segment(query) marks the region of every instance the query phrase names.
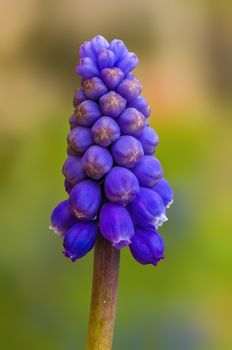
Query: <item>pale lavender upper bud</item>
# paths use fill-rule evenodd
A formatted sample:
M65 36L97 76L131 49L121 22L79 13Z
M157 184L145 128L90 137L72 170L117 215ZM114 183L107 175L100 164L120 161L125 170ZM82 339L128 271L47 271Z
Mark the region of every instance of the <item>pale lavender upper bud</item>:
M129 73L131 71L137 66L138 62L138 58L135 53L131 52L129 52L120 60L119 61L116 65L118 67L123 71L125 75Z
M71 183L76 184L86 178L86 175L82 166L81 161L81 157L72 156L68 156L70 157L67 157L62 168L62 172L66 179Z
M91 129L86 127L80 126L74 127L76 128L71 129L67 137L68 144L69 144L71 149L75 152L79 154L81 154L85 152L93 143L93 139Z
M107 172L108 173L111 168L113 164L113 160L111 155L108 149L105 148L97 145L93 145L87 150L82 159L82 165L87 175L91 178L95 180L97 180L104 176Z
M96 100L108 91L107 88L101 79L97 77L93 77L93 78L87 80L83 80L82 82L82 86L84 91L85 96L89 99Z
M123 58L128 52L128 50L126 46L122 40L115 39L113 40L112 40L110 44L109 49L113 51L115 56L115 60L117 61Z
M98 104L94 101L89 100L85 100L75 109L74 113L77 123L83 126L92 126L95 122L101 115L101 112Z
M125 207L112 203L107 203L102 206L100 213L99 220L101 234L108 240L112 242L113 246L117 249L120 249L124 247L129 245L134 234L134 228L133 223L127 210Z
M142 132L145 126L145 118L142 113L140 113L137 109L133 108L126 108L122 113L117 120L119 124L121 131L123 134L132 135L137 135Z
M117 140L120 136L120 129L118 123L113 119L109 117L105 116L104 116L100 118L99 118L93 126L92 129L93 138L95 143L99 145L104 147L108 147L111 143Z
M118 165L123 166L127 168L131 168L134 167L137 162L143 155L144 154L143 149L141 144L137 139L132 136L127 135L123 135L113 144L111 149L114 160Z
M135 166L131 170L136 176L141 186L150 187L152 188L163 176L163 170L160 161L156 158L152 156L148 155L143 155L138 161Z
M130 101L134 99L141 93L142 87L141 83L137 80L124 79L119 85L117 88L117 92L128 101Z
M113 67L115 62L115 58L114 53L110 50L105 49L101 49L98 54L97 56L98 60L98 65L100 70L104 69L105 68L109 68Z
M100 97L99 101L100 105L103 115L109 116L113 118L115 118L119 116L125 108L126 106L126 100L121 96L113 91L111 91L101 97Z
M76 107L86 99L86 96L85 95L82 87L80 87L80 88L76 90L74 95L73 102L73 106Z
M81 58L88 57L92 59L94 61L96 61L96 54L94 50L91 42L89 41L85 41L80 47L79 53L80 51L80 56Z
M92 46L95 52L97 53L102 49L107 49L109 47L109 43L108 42L103 36L99 35L98 35L94 37L91 41Z
M99 71L97 67L95 62L89 57L83 57L85 58L81 58L79 63L76 67L76 73L80 75L81 77L85 79L89 79L95 76L97 76L99 75Z
M101 72L101 77L108 88L112 90L116 88L121 81L122 81L124 77L124 73L118 68L116 67L112 67L114 68L104 68Z

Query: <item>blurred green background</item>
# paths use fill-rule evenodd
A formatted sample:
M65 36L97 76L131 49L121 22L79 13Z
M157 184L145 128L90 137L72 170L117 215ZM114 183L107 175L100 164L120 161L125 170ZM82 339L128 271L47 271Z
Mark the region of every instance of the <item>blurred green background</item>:
M61 350L84 349L91 289L92 253L74 264L62 256L62 241L48 230L50 213L56 203L65 198L61 169L65 156L68 119L72 112L73 92L80 82L74 71L80 43L99 33L110 39L122 38L131 50L138 54L140 61L136 74L143 84L143 92L152 107L151 123L161 138L157 154L175 191L175 203L168 212L169 220L160 231L166 241L166 259L155 268L142 266L135 262L126 248L122 251L117 319L113 350L207 350L232 349L232 206L231 202L232 190L231 152L232 146L232 105L231 101L232 79L232 66L231 7L228 1L213 2L209 1L153 0L104 1L44 0L2 0L0 4L0 64L0 91L1 95L0 110L0 150L1 162L0 185L1 240L0 249L1 349Z

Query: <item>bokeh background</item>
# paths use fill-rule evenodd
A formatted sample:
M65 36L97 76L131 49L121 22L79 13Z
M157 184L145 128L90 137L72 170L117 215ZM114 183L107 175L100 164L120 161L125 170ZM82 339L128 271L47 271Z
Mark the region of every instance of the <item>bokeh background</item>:
M76 1L72 0L1 0L0 5L0 96L0 155L1 159L0 188L1 240L0 248L1 308L0 317L1 349L59 350L84 349L91 289L92 253L74 265L62 256L62 241L48 230L50 212L55 204L65 198L61 169L65 156L68 119L72 112L73 92L80 82L74 71L80 43L99 33L110 39L122 38L131 50L138 54L140 61L136 74L143 84L143 92L152 107L151 123L161 138L157 154L175 191L175 203L168 212L169 220L161 230L166 243L166 258L157 268L140 266L131 257L127 248L122 251L117 319L113 350L156 350L217 350L232 349L232 173L231 165L232 143L232 63L231 8L229 1L183 0Z

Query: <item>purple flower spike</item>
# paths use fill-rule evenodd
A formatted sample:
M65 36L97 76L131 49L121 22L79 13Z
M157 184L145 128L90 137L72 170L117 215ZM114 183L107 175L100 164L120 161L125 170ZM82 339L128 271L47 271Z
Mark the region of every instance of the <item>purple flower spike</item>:
M163 170L161 165L158 159L152 156L146 155L144 155L131 170L136 176L141 186L150 187L152 188L163 176Z
M100 69L101 70L105 68L110 68L114 66L115 59L115 55L114 54L111 50L103 49L99 51L98 56L98 65Z
M155 130L150 127L146 126L143 130L137 137L137 138L141 143L143 147L144 153L146 155L153 155L158 145L159 139L158 135L156 134Z
M138 262L145 265L150 264L156 266L159 261L164 258L164 243L162 238L160 234L154 229L150 227L143 228L135 227L135 234L132 238L132 242L130 246L130 249L133 256Z
M83 102L76 108L74 113L77 123L83 126L92 126L97 119L101 116L101 112L97 103L93 101L89 100L86 100Z
M131 168L134 167L137 162L143 155L143 149L141 144L137 139L132 136L129 136L125 135L123 136L122 136L113 144L111 149L114 160L118 165L123 166L127 168Z
M97 224L94 222L79 222L69 229L64 238L63 247L64 245L64 255L69 258L74 262L87 254L93 247L96 241L98 233Z
M162 198L154 191L150 189L144 187L140 187L140 191L137 195L134 201L129 203L127 207L135 224L141 226L154 225L155 227L162 226L163 222L167 221L166 212L163 202Z
M134 108L128 108L123 111L123 113L119 116L118 120L122 133L125 134L134 136L140 134L143 130L145 126L145 117L139 111Z
M129 170L125 168L121 167L114 167L106 176L104 185L104 189L106 197L112 202L114 202L118 204L125 205L129 202L133 201L140 190L139 184L137 179L135 175Z
M83 43L80 47L80 56L81 58L88 57L92 59L94 61L96 61L96 54L94 50L91 42L89 41L87 41Z
M127 210L125 207L115 204L111 203L107 203L102 206L100 213L99 221L101 234L108 240L112 242L113 246L118 249L122 248L129 245L134 234L134 228L133 223Z
M151 110L146 99L142 96L139 95L134 99L128 103L129 108L130 107L133 107L140 111L145 117L146 118L150 116Z
M136 67L138 63L138 59L135 53L131 52L129 52L117 63L117 67L118 67L123 71L125 75L129 73L131 71Z
M69 202L76 217L80 220L86 221L94 219L99 209L101 198L101 190L99 185L95 182L91 180L84 180L73 187L69 197Z
M101 146L105 147L109 146L112 142L116 141L120 136L120 129L118 123L113 119L109 117L103 116L103 117L99 118L93 126L92 128L92 132L94 140L95 143Z
M95 180L99 180L102 177L107 173L108 173L111 168L113 164L113 160L111 155L108 149L102 147L97 145L94 145L89 148L84 155L82 159L82 165L87 175L91 178Z
M128 101L130 101L136 98L140 93L142 89L142 87L141 83L137 80L124 79L117 88L117 92Z
M95 77L93 78L88 80L84 80L82 83L83 89L85 94L87 98L94 100L96 100L101 96L107 92L107 88L101 79L97 77Z
M69 145L73 151L79 154L81 154L85 152L93 143L93 139L91 129L89 128L84 127L80 126L74 127L76 128L71 129L67 137L67 140Z
M65 161L62 170L62 172L65 177L70 183L75 184L85 179L86 177L86 175L82 166L81 161L81 157L69 156Z
M109 47L109 43L108 42L103 36L99 35L96 36L91 40L92 46L96 54L98 54L98 52L102 49L107 49Z
M110 92L102 96L99 101L100 102L100 106L103 114L111 117L114 118L118 117L125 108L126 106L126 100L121 96L113 91Z
M53 211L51 217L51 224L49 228L55 232L57 234L61 236L65 235L67 231L71 226L75 224L76 220L75 216L74 216L70 205L67 199L58 204Z
M123 58L128 52L128 50L126 46L122 40L114 39L110 44L109 49L114 52L115 58L116 62L117 61Z
M108 88L112 90L113 88L114 90L123 79L124 78L124 74L119 68L115 67L113 68L104 68L101 72L101 77Z
M95 76L97 76L99 75L99 71L97 67L95 62L90 58L88 57L83 57L85 58L81 58L80 61L79 65L76 66L76 73L80 75L81 77L85 79L89 79Z
M82 86L81 88L77 89L75 92L73 100L73 106L76 107L83 102L86 98L86 97L84 93Z
M158 182L152 189L156 191L161 197L163 200L164 204L166 208L169 208L173 202L174 193L170 185L166 179L164 178L163 178L158 181Z

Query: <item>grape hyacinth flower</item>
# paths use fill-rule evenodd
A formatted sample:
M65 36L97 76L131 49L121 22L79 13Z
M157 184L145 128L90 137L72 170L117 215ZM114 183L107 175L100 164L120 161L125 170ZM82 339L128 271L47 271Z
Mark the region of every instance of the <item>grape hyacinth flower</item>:
M109 42L102 35L97 35L92 40L84 42L80 48L80 59L76 67L76 72L81 78L81 86L74 93L72 114L69 118L69 132L67 136L67 157L63 165L62 172L65 178L64 185L68 197L52 211L50 228L63 237L64 255L73 262L83 257L95 246L92 300L87 347L88 350L111 349L116 300L120 250L128 246L132 255L138 263L156 265L164 256L164 242L157 230L167 219L166 211L173 201L173 192L168 182L164 177L164 172L160 162L154 155L160 139L150 124L148 118L152 112L145 97L141 95L142 85L132 72L139 62L135 53L130 52L122 40L115 39Z

